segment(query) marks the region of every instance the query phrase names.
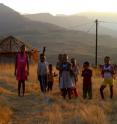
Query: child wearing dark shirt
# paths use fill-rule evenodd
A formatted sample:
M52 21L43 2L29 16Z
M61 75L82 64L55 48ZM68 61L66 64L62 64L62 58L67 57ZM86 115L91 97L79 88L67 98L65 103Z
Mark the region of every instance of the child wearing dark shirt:
M83 83L83 97L84 99L87 98L87 95L88 95L88 98L91 99L92 99L92 79L91 81L92 75L92 70L90 69L89 68L90 65L89 62L85 62L83 65L84 70L82 71Z

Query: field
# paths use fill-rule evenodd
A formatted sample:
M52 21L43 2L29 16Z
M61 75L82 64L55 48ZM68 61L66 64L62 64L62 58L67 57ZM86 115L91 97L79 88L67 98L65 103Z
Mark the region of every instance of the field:
M14 65L9 65L1 64L0 67L0 124L117 124L117 86L116 81L115 79L114 92L114 98L110 101L109 94L109 88L105 89L105 94L106 98L103 102L100 97L99 92L99 88L101 84L102 80L100 76L99 75L99 70L94 70L93 83L93 100L83 100L82 95L82 79L79 75L79 80L77 85L79 93L79 97L77 99L73 98L72 100L67 100L69 99L63 100L63 99L60 94L60 92L58 86L58 82L57 77L55 80L54 87L52 92L47 94L50 99L48 103L44 102L42 94L41 94L39 89L39 85L36 74L36 65L31 65L30 68L30 75L28 80L26 83L26 95L23 97L18 97L17 94L17 82L14 76Z

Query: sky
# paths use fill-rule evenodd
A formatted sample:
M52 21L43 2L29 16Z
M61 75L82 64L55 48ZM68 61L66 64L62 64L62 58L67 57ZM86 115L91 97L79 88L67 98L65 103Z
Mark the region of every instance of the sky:
M44 13L50 13L54 15L59 14L64 14L68 15L75 14L83 12L112 12L113 13L117 12L117 0L0 0L0 3L2 3L8 6L21 13L21 14Z

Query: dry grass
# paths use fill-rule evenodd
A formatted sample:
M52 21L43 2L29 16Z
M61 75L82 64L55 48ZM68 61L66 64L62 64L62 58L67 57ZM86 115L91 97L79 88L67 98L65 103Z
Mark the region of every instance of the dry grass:
M80 108L80 117L83 122L87 124L107 124L107 119L103 109L97 105L86 105L88 106L84 105L81 105Z
M10 120L12 115L12 111L8 104L8 103L4 96L0 96L0 124L7 124Z
M24 123L25 124L78 124L107 124L112 123L113 118L110 115L114 113L114 117L117 117L116 111L115 108L117 105L117 93L116 91L117 87L115 84L114 91L115 97L113 101L111 101L108 97L108 89L105 90L107 99L106 101L102 101L99 94L99 88L101 84L102 80L99 76L99 70L94 69L93 86L93 100L83 100L82 97L82 79L83 78L79 77L78 87L79 93L79 98L70 100L65 100L60 96L60 92L58 88L58 83L57 79L55 80L53 92L52 93L48 93L48 97L50 98L50 102L49 104L43 103L43 98L39 90L39 86L36 74L36 65L31 65L30 68L30 75L28 80L26 83L26 96L23 98L18 98L17 95L17 82L14 76L14 65L8 65L0 65L1 74L0 75L0 124L6 124L10 121L11 123L14 122L18 124Z

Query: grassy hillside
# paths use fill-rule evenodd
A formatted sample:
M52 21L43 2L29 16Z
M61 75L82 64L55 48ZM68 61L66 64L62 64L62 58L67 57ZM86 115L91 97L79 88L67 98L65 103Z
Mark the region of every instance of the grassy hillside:
M61 97L60 92L58 86L58 80L56 77L54 85L54 89L52 93L48 93L48 96L51 100L47 103L43 101L43 98L40 92L36 74L36 65L31 65L30 70L30 75L28 80L26 83L26 93L25 97L18 97L17 94L17 83L14 76L14 66L12 65L0 65L1 70L0 79L0 124L4 123L5 124L9 123L24 124L55 124L53 123L62 124L116 124L117 122L117 110L116 112L117 104L117 86L115 82L114 91L114 96L113 100L109 100L109 93L107 88L105 91L106 99L105 101L101 100L99 93L99 88L101 84L102 80L99 75L99 70L94 70L93 85L93 100L83 100L82 97L82 79L79 75L79 81L77 85L77 87L79 92L79 96L77 99L73 98L72 100L65 100Z

